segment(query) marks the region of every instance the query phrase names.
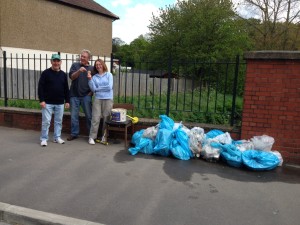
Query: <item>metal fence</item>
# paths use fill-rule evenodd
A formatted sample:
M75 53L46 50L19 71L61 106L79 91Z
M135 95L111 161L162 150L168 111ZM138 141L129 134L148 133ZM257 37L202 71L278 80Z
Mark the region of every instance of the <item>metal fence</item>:
M133 66L129 67L124 63L119 63L111 57L104 57L94 56L90 62L92 65L97 58L102 58L114 75L114 101L119 102L134 103L137 115L141 117L156 118L161 114L165 114L183 121L226 124L234 125L239 124L241 112L241 102L243 91L245 64L241 63L238 56L233 61L221 62L199 62L195 61L179 62L169 59L164 62L135 62ZM37 91L39 77L42 71L50 66L50 56L42 55L8 54L4 51L0 58L0 98L3 99L6 107L9 99L21 99L38 100ZM62 58L62 69L68 74L71 64L78 59L75 55L70 56L65 55Z

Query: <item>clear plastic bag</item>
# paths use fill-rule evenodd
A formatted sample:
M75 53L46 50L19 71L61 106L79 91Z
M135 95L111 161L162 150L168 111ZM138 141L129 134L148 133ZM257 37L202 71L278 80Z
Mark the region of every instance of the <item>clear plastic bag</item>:
M253 142L252 142L248 140L241 140L237 141L234 141L234 145L241 151L243 152L243 151L247 150L254 149L254 147Z
M197 156L199 155L202 149L202 141L204 138L204 129L203 129L199 127L195 127L190 130L189 139L189 147L193 153Z
M260 136L254 136L251 140L254 146L254 149L257 150L267 151L271 151L272 147L274 143L274 138L267 135L264 135Z
M201 156L208 161L214 162L219 160L221 150L220 148L216 148L211 146L211 140L209 140L207 144L203 146L201 153Z
M222 134L221 134L217 136L212 139L215 143L216 142L223 144L232 144L232 139L229 133L227 132Z
M143 137L145 138L149 138L153 140L154 140L157 134L158 130L158 125L150 127L148 127L148 128L144 130Z
M280 161L278 166L282 166L283 162L283 159L281 153L277 151L271 151L272 153L276 155L279 159L279 161Z

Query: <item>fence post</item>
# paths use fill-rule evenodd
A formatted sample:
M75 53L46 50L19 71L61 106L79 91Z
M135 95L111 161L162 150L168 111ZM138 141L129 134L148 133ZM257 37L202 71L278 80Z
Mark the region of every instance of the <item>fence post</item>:
M230 125L233 126L235 121L234 120L236 105L236 97L237 87L237 83L239 71L239 55L236 56L235 73L233 89L232 98L232 103L231 116Z
M113 73L113 53L111 53L111 61L110 68L110 72Z
M7 107L8 105L7 90L7 75L6 71L7 67L6 62L7 58L6 55L6 51L3 51L3 61L4 65L3 63L4 67L4 106Z
M172 65L172 56L169 56L168 65L168 81L167 96L167 102L166 111L166 115L169 116L170 106L170 101L171 85L171 81Z

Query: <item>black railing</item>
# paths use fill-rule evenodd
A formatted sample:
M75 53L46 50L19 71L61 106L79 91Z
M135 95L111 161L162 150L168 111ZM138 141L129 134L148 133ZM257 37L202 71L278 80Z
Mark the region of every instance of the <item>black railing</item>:
M165 114L182 121L234 125L239 124L240 120L245 68L245 63L240 63L238 55L234 61L220 62L180 61L174 61L170 58L164 62L135 62L133 66L129 67L125 62L119 62L113 59L113 54L110 58L97 56L91 60L92 66L96 59L101 58L104 60L114 75L114 95L115 101L120 103L124 102L131 103L135 105L137 115L141 117L157 118L161 114ZM39 77L42 71L50 66L50 57L40 55L8 54L4 51L0 58L0 98L4 100L4 105L8 106L8 99L21 99L38 100L37 91ZM64 55L62 58L62 69L68 73L72 63L79 59L75 56Z

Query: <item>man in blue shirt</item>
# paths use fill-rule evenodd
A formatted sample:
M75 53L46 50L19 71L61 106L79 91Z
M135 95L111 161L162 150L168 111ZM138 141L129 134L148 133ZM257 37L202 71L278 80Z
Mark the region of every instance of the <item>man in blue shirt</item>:
M42 124L41 135L40 140L43 147L47 146L48 135L52 114L54 113L54 143L64 144L64 140L61 137L62 122L64 110L64 102L65 104L65 108L69 108L69 102L70 102L68 81L66 73L60 69L61 65L61 59L59 54L53 54L51 58L51 67L42 72L38 85L38 94L40 105L42 108Z
M92 93L88 85L87 72L93 70L93 67L89 65L89 61L91 57L91 54L89 50L82 50L80 57L80 62L74 62L71 67L69 73L69 77L72 81L70 89L70 101L71 123L71 135L66 140L71 141L77 138L80 132L79 119L79 112L81 106L85 115L87 131L90 132L92 113Z

